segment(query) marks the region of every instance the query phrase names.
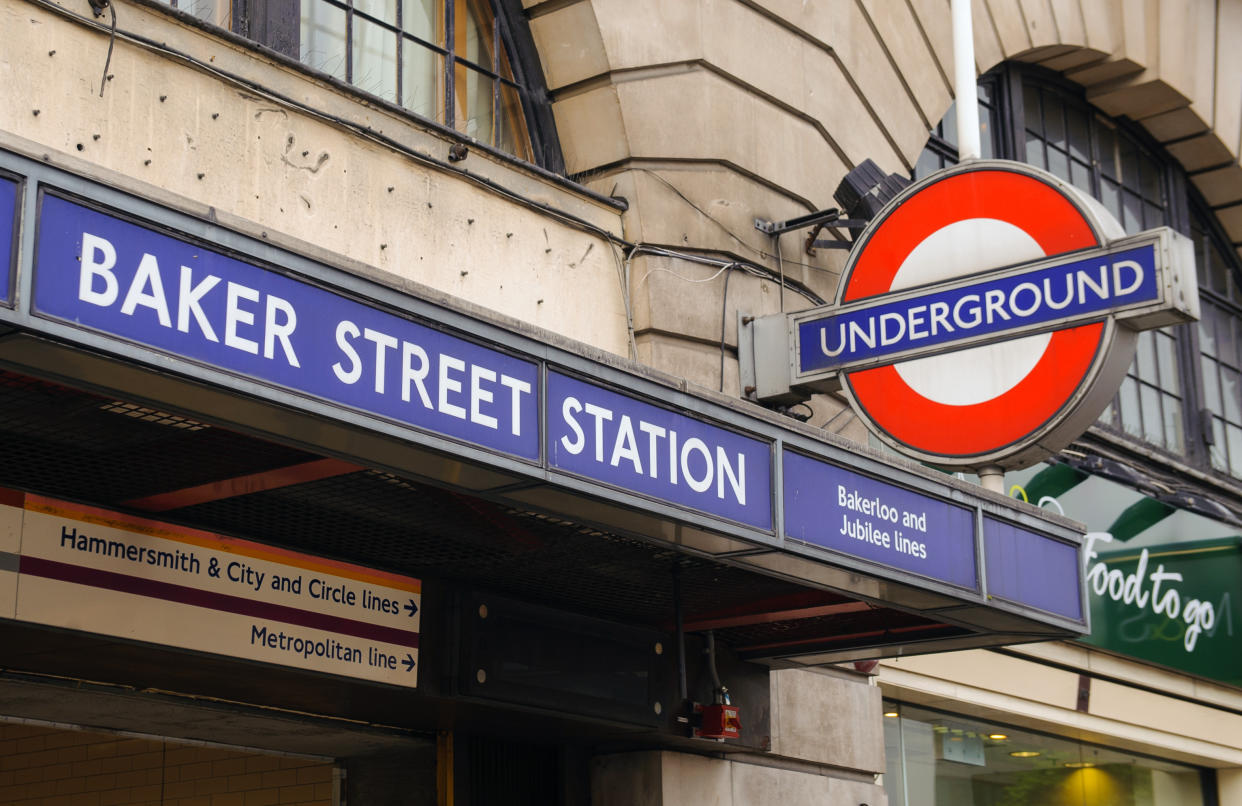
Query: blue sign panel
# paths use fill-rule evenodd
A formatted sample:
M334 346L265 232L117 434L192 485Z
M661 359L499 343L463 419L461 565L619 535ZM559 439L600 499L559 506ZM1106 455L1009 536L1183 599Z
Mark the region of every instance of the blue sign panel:
M393 315L309 284L47 194L41 200L33 305L37 313L81 325L216 367L528 460L539 459L537 365Z
M18 185L13 181L0 177L0 304L9 304L13 301L14 257L17 193Z
M552 371L547 378L547 453L549 466L661 500L767 530L773 529L770 482L772 471L770 444Z
M916 348L951 344L964 339L1000 334L1071 318L1086 320L1112 313L1129 306L1161 300L1154 243L1126 250L1069 261L1015 275L995 278L887 303L880 303L799 323L799 372L829 370L848 362L890 356Z
M988 591L992 595L1077 620L1083 619L1080 583L1079 548L985 516L983 527Z
M783 455L785 530L787 538L829 549L969 589L978 589L973 511L811 458L787 451Z

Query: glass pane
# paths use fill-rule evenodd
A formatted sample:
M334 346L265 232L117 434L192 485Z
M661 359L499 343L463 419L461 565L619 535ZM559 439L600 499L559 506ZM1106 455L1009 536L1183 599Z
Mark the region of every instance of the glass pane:
M1044 157L1043 141L1033 134L1028 130L1026 134L1026 152L1025 161L1037 167L1046 168L1046 163Z
M1141 436L1141 424L1138 385L1133 378L1127 377L1123 381L1118 397L1121 417L1121 425L1126 432L1136 436Z
M1068 137L1071 154L1074 158L1088 162L1092 159L1090 151L1090 134L1087 114L1081 110L1067 107L1065 111L1067 121Z
M1071 163L1071 182L1076 187L1091 195L1094 195L1091 184L1091 169L1089 164L1073 160Z
M1127 234L1133 234L1142 230L1142 203L1139 196L1126 190L1122 192L1123 212L1122 222Z
M455 127L464 134L488 144L492 144L493 88L494 81L489 77L458 63L455 73Z
M402 66L402 105L414 113L444 123L444 67L443 56L416 43L407 40L403 43Z
M159 0L163 4L187 13L205 22L227 28L231 27L231 0Z
M1151 228L1164 225L1166 223L1165 216L1165 212L1162 207L1154 205L1149 202L1144 202L1143 207L1143 226L1147 228Z
M1100 200L1111 214L1120 221L1122 216L1120 201L1120 192L1116 183L1109 179L1104 179L1101 181L1100 194Z
M501 102L500 117L497 127L496 147L522 159L530 160L531 154L529 142L525 135L526 131L520 95L514 87L502 84L500 98Z
M1109 425L1116 425L1116 408L1115 399L1109 402L1100 416L1099 421Z
M1231 313L1217 308L1217 315L1218 359L1222 362L1235 368L1242 368L1242 364L1240 360L1238 338L1238 318Z
M1161 171L1155 162L1146 155L1140 155L1140 164L1142 193L1149 200L1158 204L1163 204L1160 184Z
M1140 332L1138 340L1135 363L1137 370L1136 374L1140 379L1150 383L1158 383L1156 356L1155 335L1151 330Z
M1230 472L1234 475L1242 475L1242 429L1232 425L1226 426L1227 442L1227 448L1229 456Z
M1063 149L1066 148L1066 139L1063 112L1063 105L1049 93L1045 93L1043 98L1044 106L1045 137L1048 142Z
M436 6L436 0L402 0L402 29L407 32L428 42L444 46L444 32L441 24L442 14L437 13Z
M1224 417L1232 423L1242 423L1242 386L1239 382L1239 373L1235 370L1222 367L1220 377L1221 387L1220 391L1224 409Z
M1047 149L1048 163L1048 170L1056 176L1066 181L1070 181L1068 158L1066 153L1057 148L1049 146Z
M1116 135L1113 129L1102 120L1097 118L1097 124L1095 128L1100 165L1104 175L1117 178L1118 174L1116 151Z
M396 25L397 4L396 0L354 0L353 5L354 9L362 12L394 26Z
M1226 471L1230 470L1224 421L1213 417L1213 426L1214 442L1209 451L1212 466L1216 469ZM1239 472L1235 470L1235 474Z
M356 16L353 22L353 46L352 83L363 90L393 103L397 103L397 63L396 58L397 36L383 27Z
M1226 261L1213 240L1207 254L1207 271L1210 289L1225 296L1229 286L1229 274Z
M1120 179L1125 187L1136 191L1140 188L1138 172L1138 156L1135 144L1126 137L1118 137L1121 172Z
M929 149L924 149L920 155L916 165L914 174L916 179L921 179L929 175L942 167L942 163L940 157L933 151Z
M945 141L955 146L959 145L956 117L955 102L941 121L942 131L942 136Z
M1220 398L1218 376L1218 364L1207 358L1202 358L1201 363L1204 391L1204 402L1206 407L1217 415L1223 414L1223 407Z
M1163 445L1163 422L1160 395L1157 390L1144 384L1141 388L1141 396L1143 431L1144 439L1157 445Z
M1178 378L1176 348L1176 339L1166 330L1157 331L1155 339L1156 343L1159 375L1161 387L1170 391L1178 391Z
M1043 129L1043 118L1040 100L1040 92L1035 88L1028 85L1023 87L1024 122L1025 128L1029 131L1042 135Z
M300 42L299 61L342 81L347 80L346 21L346 11L321 0L304 0L300 22Z
M1068 738L1043 734L964 715L925 710L911 705L885 702L884 730L886 769L883 783L891 806L1203 806L1199 771L1160 759L1135 756L1119 749L1083 744Z
M1184 439L1181 402L1173 397L1165 396L1163 401L1164 405L1164 417L1165 421L1164 444L1167 449L1176 453L1182 453L1184 449Z
M455 7L457 11L456 24L462 29L454 33L456 56L460 59L464 59L490 72L494 70L493 53L493 31L491 14L485 3L478 0L470 0L463 2L456 0Z
M1200 343L1200 349L1204 354L1215 357L1217 353L1217 345L1215 337L1217 312L1216 306L1202 300L1199 325Z
M996 135L993 123L993 113L992 108L980 103L978 111L980 122L980 142L982 158L989 159L995 156L994 140Z

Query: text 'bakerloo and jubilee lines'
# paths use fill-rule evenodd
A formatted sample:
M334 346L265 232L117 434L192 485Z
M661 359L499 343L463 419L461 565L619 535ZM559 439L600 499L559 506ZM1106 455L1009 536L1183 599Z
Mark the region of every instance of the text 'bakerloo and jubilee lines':
M785 534L788 538L970 589L979 588L973 510L920 491L899 487L816 457L785 451L782 476L785 510Z
M868 497L854 490L849 490L843 485L837 484L838 505L843 509L863 515L869 519L843 514L840 533L848 537L923 559L927 558L927 545L906 535L898 526L912 532L925 533L927 529L927 512L916 513L901 510L885 503L878 496Z

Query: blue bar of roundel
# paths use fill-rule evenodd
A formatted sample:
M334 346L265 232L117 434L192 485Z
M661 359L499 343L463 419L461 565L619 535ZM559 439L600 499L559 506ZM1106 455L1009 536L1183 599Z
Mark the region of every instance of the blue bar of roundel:
M786 537L969 589L978 590L973 511L824 462L786 451L783 462L785 527Z
M311 284L48 195L41 200L33 304L37 312L239 374L490 449L535 461L539 456L537 365L416 323ZM89 301L90 293L105 294L108 282L100 269L87 272L91 283L84 300L80 284L87 233L92 237L91 262L98 265L107 258L95 239L104 239L115 251L116 300L107 305ZM151 280L132 283L145 256L154 258L168 309L168 325L162 324ZM279 327L289 322L279 305L293 310L297 324L288 336L289 346L266 336L268 320ZM179 309L178 299L193 299L196 287L201 293L197 303L215 339L210 338L189 304ZM422 391L414 381L403 382L402 363L407 350L412 374L422 374ZM132 285L149 298L123 312ZM233 319L233 347L227 338L228 319ZM338 325L352 322L353 329L341 334ZM249 342L255 351L235 346ZM220 278L204 291L210 277Z
M772 529L771 486L771 448L768 443L554 372L547 373L547 452L549 467L558 468L626 490L766 530Z
M985 518L983 527L988 589L988 594L1077 620L1082 620L1079 555L1075 546L1051 539L990 518Z
M1085 317L1097 314L1101 316L1122 306L1157 301L1160 293L1155 268L1155 247L1151 244L1107 255L1071 261L1031 272L1000 278L875 306L844 314L834 314L800 323L798 328L800 373L830 369L847 361L883 357L914 348L941 345L952 350L953 343L968 337L1000 334L1014 329L1053 322L1069 316ZM1121 261L1132 261L1143 268L1143 281L1131 292L1119 298L1073 299L1061 309L1043 304L1027 316L1012 315L1007 321L997 315L992 323L983 322L968 329L955 327L932 334L928 311L921 312L920 323L929 335L914 339L906 326L904 336L884 345L880 341L880 316L890 314L909 322L911 309L927 308L934 303L946 304L950 313L946 321L952 326L952 312L964 297L975 295L981 298L989 291L1002 293L1006 301L1020 284L1033 284L1042 289L1045 281L1055 290L1063 288L1066 276L1072 278L1077 271ZM867 333L867 320L876 320L874 348L859 340L860 350L843 349L838 356L825 355L821 342L821 330L828 328L827 342L832 349L839 345L843 325L848 333L850 322L856 322ZM1021 296L1022 304L1031 301Z
M0 177L0 303L10 303L12 299L15 236L16 220L17 183Z

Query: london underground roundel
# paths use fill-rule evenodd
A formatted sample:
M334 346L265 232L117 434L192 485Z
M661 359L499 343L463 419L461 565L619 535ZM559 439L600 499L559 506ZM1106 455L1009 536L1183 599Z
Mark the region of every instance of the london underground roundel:
M1164 228L1126 238L1120 226L1096 203L1051 176L1016 162L977 161L944 171L910 187L876 216L853 249L844 269L835 306L827 312L796 314L790 326L797 352L793 383L806 386L815 373L833 375L859 416L880 438L915 459L954 469L1015 468L1042 460L1081 434L1112 399L1134 354L1138 330L1197 318L1193 257L1184 238Z

